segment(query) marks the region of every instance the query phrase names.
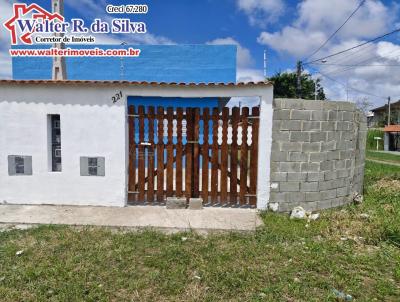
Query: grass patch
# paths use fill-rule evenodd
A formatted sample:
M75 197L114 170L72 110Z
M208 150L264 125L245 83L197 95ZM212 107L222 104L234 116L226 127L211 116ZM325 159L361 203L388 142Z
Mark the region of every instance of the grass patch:
M400 153L399 151L399 155L388 153L387 153L376 151L367 150L366 153L366 154L367 159L373 159L383 161L385 161L389 163L399 163L400 165Z
M384 131L380 129L369 129L367 133L367 141L366 146L367 150L376 150L376 146L377 144L375 138L376 137L380 137L381 139L378 144L379 144L379 149L382 150L383 150L384 144Z
M400 179L399 169L393 169L389 166L368 162L366 168L365 202L358 206L351 205L343 208L323 211L319 220L312 222L289 220L288 215L268 213L261 214L266 225L253 234L216 234L204 237L191 233L167 235L151 231L124 233L102 228L80 228L45 226L24 231L0 232L0 301L336 301L332 292L334 288L352 295L358 301L398 301L400 297L400 193L375 184L384 177L391 180ZM21 256L15 256L18 250L25 251ZM369 214L367 218L359 214Z

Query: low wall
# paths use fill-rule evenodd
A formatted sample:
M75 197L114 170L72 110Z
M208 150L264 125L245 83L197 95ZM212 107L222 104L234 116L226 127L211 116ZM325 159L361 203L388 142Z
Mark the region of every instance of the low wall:
M274 103L273 126L273 136L271 160L271 190L269 204L278 206L278 211L289 211L296 206L301 206L308 210L316 210L339 206L351 202L354 193L362 193L363 185L365 151L367 127L366 118L363 113L356 109L355 104L346 102L318 101L294 99L275 99Z

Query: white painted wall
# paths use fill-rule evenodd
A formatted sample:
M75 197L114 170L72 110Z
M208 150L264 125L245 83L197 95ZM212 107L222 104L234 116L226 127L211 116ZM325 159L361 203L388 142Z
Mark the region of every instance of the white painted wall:
M0 88L0 202L20 204L58 204L79 205L126 206L127 171L128 167L128 129L126 121L126 96L198 97L260 97L261 103L260 135L259 139L258 208L265 209L269 199L270 177L270 158L272 139L272 105L273 93L272 86L267 85L247 86L169 86L120 84L106 85L88 83L84 84L46 84L8 83L2 82ZM61 122L62 157L62 172L50 172L48 157L48 139L47 114L60 114ZM79 156L105 156L106 173L105 177L88 177L80 176ZM33 159L33 176L8 176L7 155L31 155ZM121 90L124 99L113 105L111 98Z
M125 174L125 107L123 103L111 106L110 95L113 91L93 88L85 89L70 86L60 87L28 86L20 86L0 87L0 202L4 201L15 204L58 204L81 205L124 206L126 181ZM51 172L48 160L47 114L60 114L61 124L62 164L62 172ZM105 156L106 177L88 177L80 176L79 156ZM8 176L7 155L32 155L33 176Z

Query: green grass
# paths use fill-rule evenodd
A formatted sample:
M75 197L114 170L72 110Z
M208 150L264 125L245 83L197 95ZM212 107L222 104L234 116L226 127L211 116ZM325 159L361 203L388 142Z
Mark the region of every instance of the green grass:
M366 169L365 202L359 206L351 205L343 208L324 211L319 220L311 222L290 220L286 214L262 213L265 226L252 234L216 234L204 237L191 233L167 235L152 231L134 232L117 232L103 228L80 228L45 226L24 231L0 232L0 301L336 301L332 292L334 288L352 295L358 301L400 301L400 192L389 188L377 188L375 184L382 178L400 180L399 168L368 162ZM360 217L361 212L369 214L369 219ZM20 257L14 253L19 250L25 251Z
M375 137L380 137L381 139L379 142L379 149L382 150L383 150L384 145L383 147L384 142L383 137L384 139L384 133L382 130L378 129L369 129L367 135L367 150L376 150L376 142Z
M386 161L390 163L399 163L400 165L400 153L399 151L399 155L387 153L382 152L374 151L367 150L366 153L367 159L373 159L377 160Z

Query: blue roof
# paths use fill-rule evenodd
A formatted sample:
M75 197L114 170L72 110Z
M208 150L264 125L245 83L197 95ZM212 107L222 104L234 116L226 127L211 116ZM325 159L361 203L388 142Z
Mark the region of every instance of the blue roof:
M139 81L199 83L204 82L219 82L223 83L236 82L236 45L231 45L74 45L69 48L126 48L130 47L141 49L141 53L139 57L97 57L66 57L67 75L68 80L120 80ZM52 57L13 57L12 62L13 79L21 80L36 79L51 79ZM49 48L49 45L35 45L33 46L16 46L13 48ZM121 64L124 68L121 74Z

